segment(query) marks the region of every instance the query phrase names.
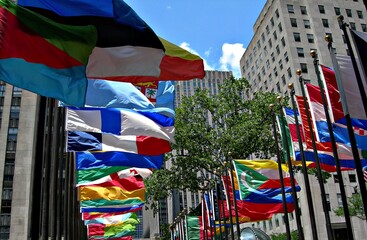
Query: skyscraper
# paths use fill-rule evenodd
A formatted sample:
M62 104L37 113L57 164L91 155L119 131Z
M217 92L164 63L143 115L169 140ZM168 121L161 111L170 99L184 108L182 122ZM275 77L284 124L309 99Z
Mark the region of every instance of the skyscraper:
M251 91L249 91L248 98L252 98L252 93L259 91L271 91L288 97L288 84L293 82L297 95L301 95L296 70L301 68L303 78L317 85L317 77L314 70L313 59L309 54L311 50L317 50L319 63L328 66L332 66L326 41L324 39L326 35L331 35L333 39L333 50L339 54L347 55L348 51L342 31L339 26L337 18L340 14L344 16L344 21L349 24L350 28L359 31L367 32L366 20L367 16L366 8L362 0L339 0L331 1L302 0L298 1L268 0L254 25L254 35L240 61L241 72L243 77L247 79L251 85ZM325 185L327 202L331 219L332 228L336 239L346 239L345 222L344 217L337 217L332 210L342 205L337 176L335 172ZM310 178L318 234L320 239L327 239L324 215L321 203L320 192L316 178ZM275 215L272 220L249 224L263 229L268 233L276 233L285 232L284 224L281 215ZM301 219L306 239L312 239L310 222L305 192L301 191L299 196L302 213ZM367 237L366 222L352 216L353 235L355 239L362 239ZM351 196L354 192L357 185L355 171L346 171L343 175L347 196ZM296 230L294 215L290 213L291 229ZM297 174L297 178L302 188L303 180L303 175Z

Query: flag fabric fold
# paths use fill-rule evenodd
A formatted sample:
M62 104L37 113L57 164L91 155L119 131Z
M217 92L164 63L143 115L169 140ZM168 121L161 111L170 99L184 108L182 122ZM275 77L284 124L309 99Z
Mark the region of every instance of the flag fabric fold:
M3 23L1 31L3 32L0 40L1 44L0 55L0 78L6 82L21 88L41 95L58 99L70 105L79 106L83 106L85 102L86 86L87 88L86 67L90 55L96 44L97 32L95 26L72 26L60 24L42 16L16 5L10 1L6 0L0 0L0 18Z

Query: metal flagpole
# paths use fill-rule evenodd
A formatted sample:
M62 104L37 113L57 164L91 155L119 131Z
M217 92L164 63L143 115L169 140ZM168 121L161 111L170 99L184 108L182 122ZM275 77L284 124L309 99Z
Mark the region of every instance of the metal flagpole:
M215 185L216 197L216 201L217 203L215 208L215 204L213 204L214 206L214 215L217 216L216 213L217 211L218 215L219 229L220 238L221 240L223 239L222 230L222 223L220 214L219 203L219 196L220 192L218 188L218 184L216 179ZM218 211L215 210L217 209ZM216 217L215 218L216 220Z
M222 202L221 206L221 210L223 215L223 220L224 228L225 240L228 240L228 236L227 221L225 215L225 207L223 202ZM221 188L222 184L222 180L220 178L219 182L220 196L222 196L222 190L221 192L222 186ZM226 191L224 186L223 189L225 191ZM224 201L222 199L220 200Z
M230 158L231 158L229 162L230 174L230 179L232 187L233 196L233 200L235 215L236 222L237 234L237 238L240 239L240 227L238 214L237 201L235 191L235 187L233 171L234 171L233 164L231 156L231 152L228 153L228 154Z
M304 85L304 81L302 77L301 72L297 72L297 75L299 75L300 88L301 88L304 105L307 119L307 123L309 127L309 129L312 145L313 150L315 159L317 172L317 176L320 188L322 202L325 218L328 239L332 240L334 237L332 230L331 225L330 217L327 205L325 190L321 169L320 161L318 156L318 152L315 140L314 132L312 124L310 118L309 106L305 93Z
M306 162L303 147L302 139L299 126L298 117L296 111L297 111L295 102L294 98L295 92L293 85L294 84L289 84L288 87L290 90L290 96L294 113L295 122L300 152L301 156L302 168L304 179L306 191L306 195L308 204L308 208L310 217L311 226L313 239L316 240L318 239L316 223L315 215L314 211L313 204L309 179L307 171ZM298 70L296 71L300 71L302 70Z
M64 108L59 107L58 109L59 113L59 120L61 124L58 127L59 131L58 133L58 137L60 145L58 148L58 180L57 187L58 191L57 204L57 229L56 238L57 240L61 240L62 238L62 232L63 224L62 219L65 219L65 212L63 208L63 201L65 192L63 191L64 187L63 187L65 163L65 157L64 151L65 143L64 132L65 134L64 127L64 120L65 118L64 113Z
M283 178L283 174L281 165L281 161L279 148L278 139L275 121L275 114L273 110L274 108L274 104L270 104L269 106L271 110L271 115L273 130L273 135L275 143L277 159L279 176L280 180L282 197L283 201L282 202L284 214L284 219L286 230L287 240L291 240L290 226L289 224L288 209L286 199L284 184Z
M315 51L311 51L311 55L314 60L314 64L315 70L317 77L321 95L323 105L325 114L331 142L332 146L333 154L335 161L337 173L339 180L339 184L344 212L346 224L348 237L350 240L354 239L353 234L352 226L349 211L348 204L342 175L341 170L339 158L337 150L337 146L335 140L333 129L331 123L330 116L328 111L327 102L324 90L325 90L320 76L319 66L318 61L317 54Z
M296 222L297 226L298 234L300 240L304 239L304 237L301 220L300 215L300 211L299 207L297 194L296 190L294 177L293 168L291 160L288 142L287 140L284 141L285 145L285 149L288 167L289 169L291 185L292 193L294 199L293 199L295 207ZM278 101L280 105L280 110L279 110L281 118L280 121L280 128L281 126L283 132L285 133L286 132L284 120L284 115L283 108L281 104L282 97L278 96Z

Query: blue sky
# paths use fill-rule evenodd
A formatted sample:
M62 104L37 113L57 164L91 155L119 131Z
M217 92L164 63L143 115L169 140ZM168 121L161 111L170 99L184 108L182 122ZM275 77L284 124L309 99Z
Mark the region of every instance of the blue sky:
M240 77L239 66L239 60L243 54L253 35L253 26L261 10L265 4L267 0L125 0L138 14L159 36L200 56L204 59L206 70L232 70L235 77Z

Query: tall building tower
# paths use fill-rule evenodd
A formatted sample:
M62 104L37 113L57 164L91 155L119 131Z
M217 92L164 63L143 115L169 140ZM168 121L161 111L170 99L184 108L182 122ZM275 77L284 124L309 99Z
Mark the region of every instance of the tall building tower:
M344 15L344 20L353 30L367 32L366 20L367 16L366 8L362 0L299 0L295 1L277 0L268 0L254 25L254 35L252 39L240 61L241 72L243 77L247 79L251 85L251 89L246 97L252 98L254 92L261 91L271 91L288 97L288 84L293 82L297 95L301 95L296 69L301 69L303 78L309 80L316 85L317 80L312 59L309 52L316 49L320 63L327 66L332 66L327 44L324 39L326 35L331 35L333 39L333 47L336 53L344 55L348 54L345 38L337 20L338 15ZM336 216L333 210L342 204L336 172L328 181L325 186L329 211L333 232L337 239L346 239L345 218ZM319 239L327 239L324 214L321 202L320 191L316 177L311 177L310 181L314 206L313 207L316 214L316 222ZM297 173L296 177L302 189L299 196L302 213L301 217L305 239L312 239L312 234L305 191L302 175ZM285 232L284 222L281 215L275 215L272 220L248 224L261 228L269 234ZM355 217L351 217L355 240L367 238L367 223ZM355 193L357 183L355 171L345 171L343 175L346 193L348 197ZM297 229L293 213L289 215L292 230Z
M212 94L215 95L219 92L219 85L221 84L232 75L232 71L206 71L205 77L202 79L194 79L187 81L175 81L175 106L178 107L184 97L192 96L197 88L206 89ZM187 191L175 191L172 197L162 202L161 206L164 206L160 210L160 225L165 224L172 224L179 213L184 209L188 209L195 208L201 201L201 194ZM168 168L170 167L170 162L167 162L165 167ZM208 121L209 125L212 122L209 115Z

